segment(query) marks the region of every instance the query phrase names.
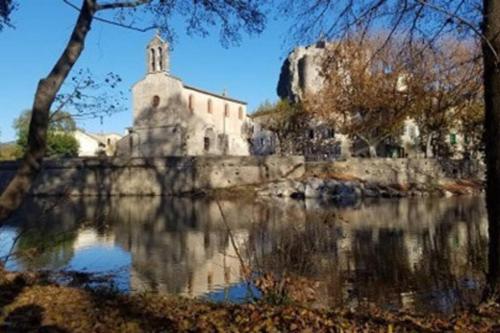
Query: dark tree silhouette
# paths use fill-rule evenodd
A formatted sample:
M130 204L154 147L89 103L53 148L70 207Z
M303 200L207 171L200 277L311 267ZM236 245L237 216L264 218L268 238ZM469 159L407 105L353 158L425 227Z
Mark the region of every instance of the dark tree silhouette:
M0 32L4 27L5 26L11 26L10 16L16 7L15 3L11 0L0 0Z

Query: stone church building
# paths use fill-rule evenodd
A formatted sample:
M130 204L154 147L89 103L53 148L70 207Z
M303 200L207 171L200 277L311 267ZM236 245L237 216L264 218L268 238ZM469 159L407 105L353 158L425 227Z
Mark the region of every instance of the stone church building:
M139 157L172 156L220 155L249 155L248 130L248 121L246 113L246 103L223 94L217 94L184 84L180 79L171 75L169 69L169 45L157 34L146 47L146 66L147 72L144 78L132 86L133 102L133 127L129 129L129 133L118 144L117 155Z

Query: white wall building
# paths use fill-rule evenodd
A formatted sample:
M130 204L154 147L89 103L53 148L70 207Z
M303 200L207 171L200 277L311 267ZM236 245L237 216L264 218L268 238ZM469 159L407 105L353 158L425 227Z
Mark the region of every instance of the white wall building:
M123 155L148 157L155 156L216 155L249 155L249 145L247 141L247 128L246 103L223 94L216 94L194 87L186 85L179 79L169 74L169 57L168 44L157 35L148 45L146 50L147 70L146 76L132 87L134 123L129 134L119 143L118 154Z
M113 133L101 134L89 133L82 130L77 130L72 133L79 144L79 148L78 157L88 157L97 156L101 154L108 156L112 156L115 154L117 141L118 142L123 136Z

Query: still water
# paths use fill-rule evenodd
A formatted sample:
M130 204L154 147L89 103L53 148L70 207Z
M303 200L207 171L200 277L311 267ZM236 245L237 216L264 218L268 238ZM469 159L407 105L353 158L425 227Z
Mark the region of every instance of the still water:
M32 199L0 232L0 253L10 270L72 270L96 273L110 278L119 289L126 291L150 291L216 300L245 301L250 291L242 281L241 261L237 254L256 271L299 276L316 282L320 291L317 303L322 305L355 307L361 304L373 303L386 308L446 312L475 302L483 289L487 255L487 223L483 197L388 200L365 202L349 207L326 206L315 201L273 200L222 200L219 207L215 201L203 199L144 197L140 198L124 198Z

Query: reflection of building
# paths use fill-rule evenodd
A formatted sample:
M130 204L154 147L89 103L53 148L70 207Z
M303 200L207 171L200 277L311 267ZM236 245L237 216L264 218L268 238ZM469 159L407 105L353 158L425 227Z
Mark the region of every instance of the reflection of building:
M240 262L229 236L227 228L221 217L218 207L214 202L196 201L181 199L166 203L160 197L156 198L129 200L129 207L113 213L116 220L128 221L115 226L116 243L129 252L132 259L130 286L133 291L152 290L170 294L180 294L193 297L200 296L214 290L223 288L241 281ZM240 251L244 250L249 233L240 226L249 222L245 219L235 222L236 207L231 204L222 202L223 208L226 211L235 243ZM239 206L239 212L250 211L250 207ZM142 208L139 212L133 205L139 200Z
M99 235L94 229L89 228L79 231L74 241L73 246L74 250L77 251L95 246L97 244L101 245L99 246L111 247L115 245L115 240L113 235Z
M193 230L188 232L180 238L174 233L162 233L163 239L171 244L171 247L165 242L145 243L138 239L126 249L132 254L131 281L131 289L135 291L153 290L170 294L181 294L192 297L200 296L215 289L224 287L240 281L240 263L230 242L221 247L216 244L206 246L206 237L213 239L216 243L220 241L217 234L208 235ZM147 251L150 246L156 250L152 253Z
M119 155L146 156L212 155L249 155L246 138L246 103L229 97L226 93L218 94L210 92L184 84L180 79L170 75L169 70L169 55L168 44L157 35L147 46L147 75L132 87L134 115L134 123L128 136L121 141L119 147Z
M228 232L228 224L243 258L252 264L252 268L266 272L283 273L308 277L321 283L325 291L321 296L327 305L356 304L364 300L384 305L415 307L437 302L452 304L459 297L452 294L463 286L456 281L470 281L478 284L466 292L472 292L482 286L479 279L484 269L487 239L487 224L483 198L477 197L440 199L384 200L352 207L321 206L317 201L269 200L265 202L243 200L221 201L227 224L222 219L217 203L209 200L196 200L181 198L104 198L70 199L47 213L45 223L39 224L41 213L48 203L40 202L25 211L25 228L31 226L33 232L22 234L17 245L16 251L41 244L51 245L64 230L73 231L66 240L46 247L44 255L19 261L22 268L64 268L82 250L105 246L108 250L113 245L130 253L131 262L130 271L124 272L132 290L149 290L193 296L198 296L240 281L240 265ZM86 228L78 228L77 221L101 221L85 224ZM94 232L105 226L106 234ZM117 266L111 260L106 262L107 267ZM451 295L449 299L444 299L443 294ZM89 264L98 262L92 257ZM438 296L429 301L429 295Z
M81 130L77 130L73 132L75 138L79 144L79 149L78 156L97 156L101 154L104 154L108 156L114 156L116 148L116 143L123 137L119 135L114 133L103 134L89 133Z

